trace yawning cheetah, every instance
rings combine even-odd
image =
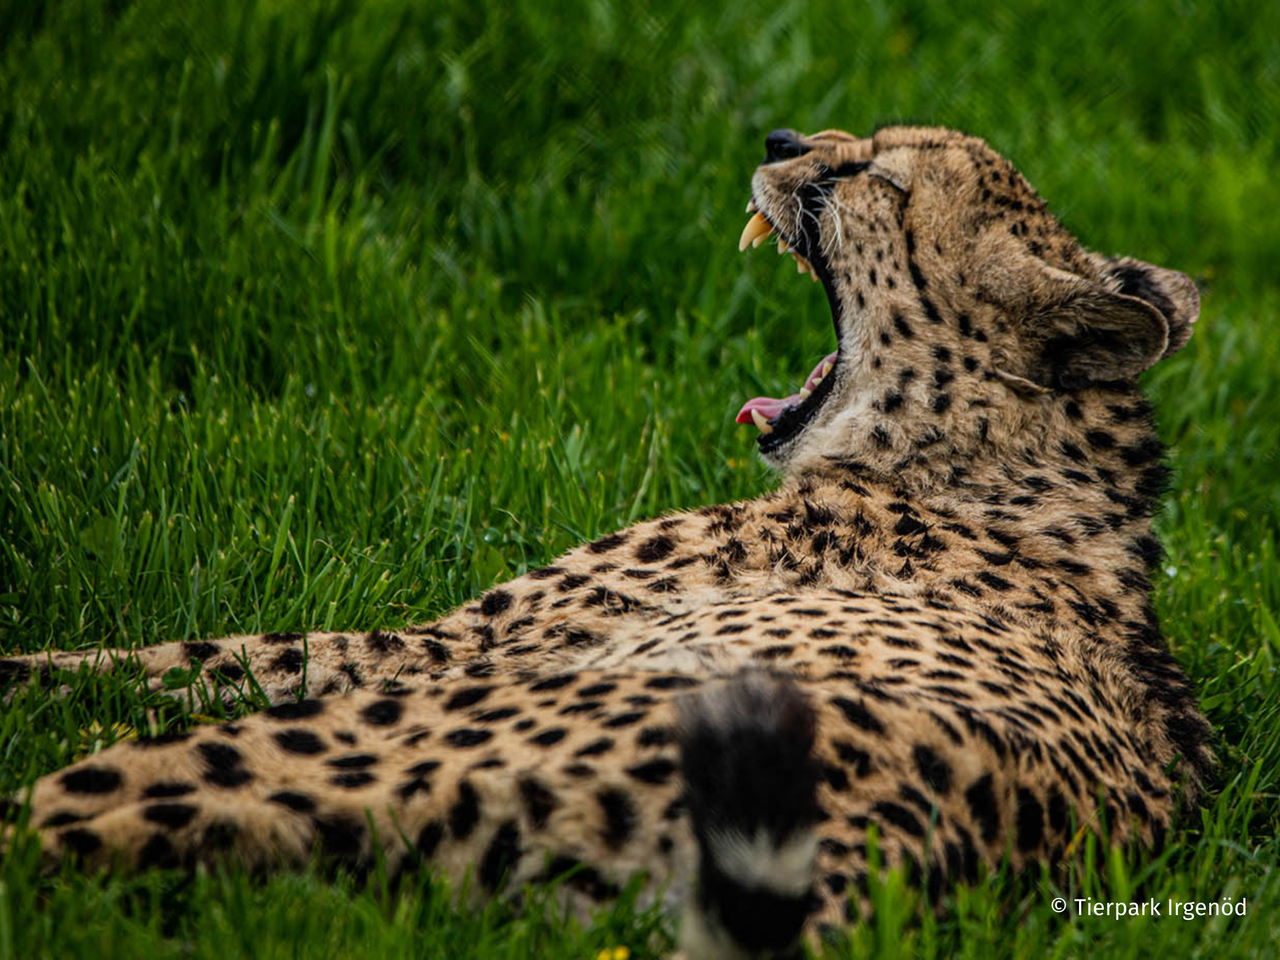
[[[867,831],[874,823],[885,858],[934,891],[989,864],[1058,859],[1079,828],[1159,846],[1181,797],[1193,800],[1212,764],[1207,725],[1156,624],[1148,572],[1160,553],[1149,522],[1167,475],[1136,375],[1186,344],[1199,309],[1196,289],[1182,273],[1086,251],[1060,226],[1022,176],[982,141],[947,130],[892,127],[863,139],[839,132],[769,134],[766,161],[755,172],[742,247],[773,238],[827,291],[837,344],[792,397],[748,399],[737,419],[757,425],[759,453],[784,476],[778,489],[757,499],[653,519],[586,544],[435,621],[390,633],[288,633],[164,644],[136,650],[30,656],[2,662],[7,678],[51,680],[53,669],[137,659],[151,679],[198,661],[211,683],[235,686],[251,672],[275,705],[264,713],[155,740],[118,745],[36,782],[30,794],[32,821],[51,860],[71,853],[89,865],[143,867],[232,858],[258,866],[303,862],[315,848],[358,869],[379,847],[393,872],[423,863],[489,894],[572,871],[565,887],[579,905],[610,898],[633,871],[647,870],[654,893],[685,907],[681,940],[692,956],[771,956],[794,949],[802,932],[857,916],[867,872]]]

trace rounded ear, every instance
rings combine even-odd
[[[1063,296],[1033,319],[1030,325],[1033,341],[1032,378],[1056,389],[1073,390],[1092,382],[1132,379],[1166,355],[1169,343],[1169,325],[1163,314],[1144,299],[1110,291],[1103,286],[1045,266],[1046,271],[1063,275],[1052,279],[1062,285],[1059,292]]]
[[[991,234],[980,243],[977,257],[983,268],[976,283],[978,294],[1007,311],[1016,324],[1018,347],[1011,344],[1002,367],[1006,372],[1056,390],[1076,390],[1091,383],[1132,379],[1186,341],[1199,304],[1192,282],[1182,275],[1129,260],[1111,262],[1094,254],[1085,254],[1097,272],[1094,278],[1052,267],[1011,236]],[[1126,283],[1129,290],[1141,289],[1158,302],[1120,290]]]
[[[913,150],[903,147],[880,151],[870,162],[866,170],[867,175],[883,180],[903,193],[911,193],[915,161]]]
[[[1139,298],[1154,307],[1164,316],[1169,328],[1168,344],[1163,356],[1168,356],[1180,349],[1188,342],[1199,314],[1200,299],[1195,284],[1187,275],[1177,271],[1159,267],[1133,258],[1108,258],[1102,267],[1104,275],[1112,280],[1118,293]]]

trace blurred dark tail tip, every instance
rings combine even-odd
[[[761,671],[749,671],[683,700],[680,712],[680,750],[687,801],[699,852],[696,900],[685,916],[684,947],[691,956],[742,955],[777,956],[796,947],[805,918],[811,909],[820,768],[813,754],[816,715],[796,683]]]

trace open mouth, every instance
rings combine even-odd
[[[799,433],[811,420],[831,392],[840,353],[839,348],[817,363],[797,393],[783,398],[758,397],[747,400],[735,418],[737,423],[753,423],[760,432],[757,441],[762,453],[775,449]],[[786,237],[757,207],[754,197],[747,207],[747,212],[753,214],[743,230],[739,242],[739,251],[745,251],[748,246],[757,247],[776,234],[778,254],[790,253],[796,262],[799,274],[809,274],[812,280],[823,284],[835,318],[836,308],[826,262],[813,239],[805,233],[792,238]]]

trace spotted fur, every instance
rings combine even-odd
[[[1008,857],[1014,867],[1059,860],[1082,828],[1159,847],[1182,799],[1193,802],[1212,767],[1208,728],[1156,622],[1149,575],[1161,552],[1149,522],[1167,475],[1137,374],[1186,343],[1199,309],[1194,285],[1176,272],[1087,252],[1057,223],[1024,178],[982,141],[943,129],[887,128],[866,139],[838,132],[772,134],[751,188],[759,213],[813,268],[831,300],[839,356],[822,385],[759,437],[762,454],[785,475],[779,488],[756,499],[662,517],[601,537],[435,621],[393,632],[283,633],[4,660],[0,671],[11,680],[56,682],[56,670],[136,661],[155,686],[172,667],[200,666],[206,679],[230,689],[253,676],[276,705],[260,714],[151,741],[121,744],[39,780],[29,793],[33,822],[51,862],[73,854],[88,865],[169,866],[233,858],[257,866],[302,862],[316,849],[357,870],[380,848],[393,873],[427,864],[485,896],[568,872],[567,893],[579,905],[610,899],[633,872],[648,871],[654,892],[687,907],[685,945],[693,955],[780,955],[794,948],[799,931],[856,918],[867,877],[867,831],[875,824],[884,856],[934,893]]]

